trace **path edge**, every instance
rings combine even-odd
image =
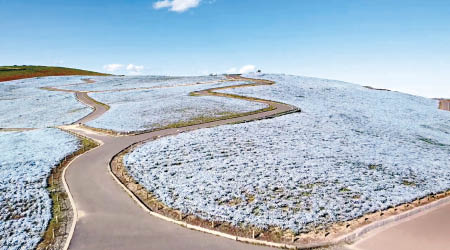
[[[447,196],[423,205],[414,208],[386,218],[372,222],[353,231],[333,239],[316,243],[299,245],[284,243],[278,243],[269,241],[253,239],[234,235],[214,230],[209,229],[199,226],[192,225],[184,221],[176,220],[164,215],[155,212],[151,210],[127,187],[122,183],[112,171],[112,161],[126,150],[126,148],[115,155],[113,157],[108,164],[108,171],[112,177],[125,191],[145,212],[155,217],[175,224],[187,228],[240,242],[286,249],[310,249],[335,245],[343,243],[348,244],[354,243],[364,235],[377,229],[394,226],[394,224],[404,222],[414,216],[424,212],[428,212],[450,203],[449,191],[439,193]]]
[[[438,193],[446,196],[441,198],[440,198],[427,204],[419,206],[414,208],[395,215],[393,215],[384,219],[373,222],[357,229],[349,234],[343,235],[337,238],[337,243],[343,243],[352,244],[354,243],[368,233],[373,231],[377,229],[386,229],[397,224],[408,221],[410,219],[415,216],[421,216],[421,213],[425,213],[433,211],[441,207],[450,203],[449,191],[445,191],[445,192]]]
[[[229,239],[241,242],[280,248],[291,249],[301,249],[296,246],[290,244],[278,243],[267,241],[252,239],[244,237],[237,236],[225,233],[214,230],[204,228],[199,226],[195,226],[183,221],[179,221],[171,218],[152,211],[130,190],[115,176],[111,169],[111,163],[118,155],[122,153],[123,149],[122,151],[113,156],[108,165],[108,171],[112,177],[124,190],[144,211],[153,216],[162,220],[173,223],[186,228],[191,229],[198,231]]]
[[[391,226],[395,222],[401,222],[412,217],[412,216],[441,206],[450,201],[449,190],[439,193],[445,196],[427,204],[419,206],[392,216],[379,220],[374,221],[369,224],[360,227],[351,232],[344,234],[333,239],[316,243],[299,245],[284,243],[278,243],[269,241],[252,239],[250,238],[237,236],[222,232],[205,228],[200,226],[195,226],[183,221],[179,221],[152,211],[127,187],[119,180],[112,171],[111,161],[124,150],[122,151],[112,157],[108,165],[108,171],[112,176],[113,178],[144,211],[155,217],[187,228],[206,233],[241,242],[280,248],[293,249],[307,249],[332,245],[343,243],[349,243],[374,230],[379,229],[385,226]],[[66,170],[75,159],[82,155],[82,153],[70,161],[68,165],[63,171],[63,183],[67,193],[74,213],[72,225],[64,247],[64,250],[68,249],[75,229],[78,218],[78,213],[71,193],[65,179]],[[89,106],[95,110],[95,108],[89,104],[81,102]],[[90,137],[88,138],[97,142],[99,141]],[[94,149],[92,149],[85,152],[86,153]],[[254,81],[258,79],[250,79]],[[103,144],[102,142],[99,146]]]
[[[104,144],[102,141],[92,138],[88,139],[92,140],[98,144],[98,146],[91,149],[83,153],[78,155],[71,160],[64,169],[61,177],[62,179],[63,185],[66,192],[68,196],[71,206],[73,214],[73,217],[71,227],[68,234],[66,241],[64,245],[63,250],[68,250],[69,247],[76,227],[76,224],[78,220],[78,211],[76,205],[69,187],[66,180],[66,171],[77,158],[82,156],[91,151],[96,149],[100,147]],[[70,130],[60,129],[67,133],[71,133],[71,131]]]

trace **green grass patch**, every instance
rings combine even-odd
[[[412,181],[407,180],[403,180],[402,183],[403,185],[410,186],[416,186],[416,184]]]
[[[55,243],[55,238],[59,236],[64,225],[68,223],[64,210],[70,208],[65,208],[63,204],[67,203],[68,196],[63,186],[62,181],[62,174],[65,167],[72,159],[78,155],[82,154],[87,151],[98,146],[98,144],[94,141],[83,137],[79,137],[81,146],[78,150],[61,161],[58,166],[53,169],[52,172],[48,178],[48,184],[47,189],[50,195],[52,202],[52,218],[49,223],[46,230],[43,235],[42,239],[36,249],[51,249],[51,245]],[[67,228],[64,230],[68,230]]]
[[[217,204],[221,205],[232,206],[236,206],[240,204],[243,200],[239,197],[234,197],[234,198],[230,200],[221,201]]]
[[[83,150],[86,151],[96,147],[97,146],[99,145],[92,140],[84,138],[82,138],[81,143]]]
[[[444,144],[432,139],[420,136],[419,136],[418,140],[419,138],[419,140],[424,142],[430,144],[443,147],[445,146],[449,146],[445,144]]]
[[[371,164],[367,167],[371,170],[374,170],[382,166],[381,164]]]
[[[339,192],[350,192],[351,190],[349,188],[345,187],[341,188],[340,187]]]
[[[352,200],[353,199],[357,200],[361,198],[361,195],[360,194],[356,194],[352,196]]]
[[[83,110],[87,108],[82,107],[84,108],[79,108],[73,109],[67,112],[70,113],[75,113]]]
[[[172,128],[178,128],[190,126],[200,124],[230,119],[245,116],[259,113],[273,110],[275,108],[271,106],[268,107],[263,109],[261,109],[254,111],[242,113],[227,112],[223,112],[221,113],[226,115],[218,116],[199,116],[189,120],[185,121],[181,121],[172,123],[168,125],[163,126],[155,130],[167,129]]]
[[[305,191],[301,193],[301,196],[305,197],[309,197],[313,194],[310,192]]]
[[[257,215],[261,214],[259,213],[261,212],[259,207],[256,207],[252,209],[251,213],[257,216]]]

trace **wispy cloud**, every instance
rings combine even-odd
[[[141,73],[144,68],[144,66],[140,65],[128,64],[127,68],[126,66],[126,70],[127,70],[129,74],[133,75],[137,75]]]
[[[239,73],[243,74],[251,72],[254,72],[256,68],[255,65],[246,65],[242,67],[241,67],[239,71]]]
[[[228,74],[237,74],[235,73],[243,74],[253,72],[257,71],[256,70],[256,66],[254,65],[248,64],[250,65],[245,65],[240,68],[239,69],[235,67],[230,68],[225,72]]]
[[[154,9],[158,9],[167,8],[171,11],[178,12],[180,13],[188,10],[188,9],[197,7],[200,4],[201,0],[161,0],[154,3],[153,6]]]
[[[120,64],[107,64],[109,65],[104,65],[103,67],[106,71],[110,72],[114,72],[120,70],[124,68],[124,65]]]
[[[131,64],[125,65],[127,64],[108,64],[103,66],[103,69],[109,72],[114,72],[126,74],[131,75],[140,75],[144,69],[144,66],[140,65]]]

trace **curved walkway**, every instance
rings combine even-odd
[[[450,203],[447,203],[434,209],[427,210],[409,218],[372,232],[367,235],[353,244],[351,248],[356,249],[375,250],[379,249],[392,250],[407,250],[416,249],[439,250],[450,249]]]
[[[103,141],[103,145],[81,156],[68,167],[66,174],[66,179],[76,205],[78,216],[74,234],[69,249],[256,249],[256,247],[185,229],[177,225],[169,223],[149,215],[130,198],[111,176],[108,169],[109,162],[112,157],[123,149],[136,142],[153,138],[155,136],[167,134],[177,134],[176,130],[146,134],[128,137],[115,137],[90,133],[73,127],[72,131]]]
[[[267,118],[291,111],[299,111],[294,106],[259,99],[258,101],[274,106],[273,110],[240,117],[178,128],[166,129],[137,135],[117,137],[92,131],[77,125],[65,126],[61,128],[102,142],[102,145],[80,156],[68,166],[65,177],[76,206],[77,214],[76,226],[70,244],[69,249],[261,249],[266,247],[251,245],[187,229],[149,215],[130,198],[112,177],[109,170],[109,161],[119,152],[135,143],[148,140],[203,128]],[[75,93],[80,101],[94,108],[94,112],[79,121],[81,123],[95,119],[105,112],[103,105],[88,97],[86,93]],[[212,94],[208,91],[199,93],[203,95]],[[269,83],[255,83],[250,86]]]
[[[240,117],[178,128],[166,129],[134,135],[117,137],[91,130],[83,126],[73,125],[61,128],[101,141],[102,145],[82,155],[70,164],[65,177],[74,200],[77,211],[75,230],[70,245],[70,249],[261,249],[266,247],[250,245],[195,231],[189,230],[149,215],[128,196],[113,178],[109,170],[109,162],[119,152],[135,143],[203,128],[267,118],[291,111],[297,111],[295,107],[285,104],[259,99],[252,99],[258,102],[263,102],[272,106],[272,110]],[[401,246],[415,246],[413,245],[399,245],[400,239],[404,239],[404,230],[411,232],[413,238],[418,232],[415,228],[428,228],[428,233],[439,230],[443,227],[433,227],[448,210],[450,206],[437,209],[438,213],[437,218],[420,222],[414,221],[413,225],[405,224],[400,227],[404,228],[397,232],[385,227],[377,230],[386,230],[381,237],[371,235],[348,247],[360,249],[379,249],[379,242],[384,247],[392,245],[396,249],[401,249]],[[94,108],[93,112],[76,123],[83,123],[95,119],[107,111],[107,106],[97,102],[91,98],[84,92],[73,91],[80,101]],[[245,98],[239,96],[213,92],[222,88],[216,88],[193,93],[197,95],[217,95],[235,98]],[[241,87],[272,84],[271,82],[239,78],[243,80],[250,80],[255,83],[238,85],[232,87]],[[445,242],[445,236],[438,238]],[[422,238],[416,237],[416,242]]]
[[[94,109],[91,113],[77,121],[74,124],[82,123],[86,123],[95,119],[96,119],[102,115],[109,109],[108,105],[97,102],[95,100],[88,96],[88,93],[84,92],[75,92],[76,98],[81,102],[93,108]]]

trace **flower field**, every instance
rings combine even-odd
[[[139,147],[125,157],[124,162],[132,176],[163,202],[171,207],[209,220],[226,221],[238,226],[253,225],[263,228],[274,226],[298,232],[306,232],[338,222],[354,219],[369,213],[408,202],[420,197],[448,190],[450,185],[450,113],[437,109],[437,101],[396,92],[371,90],[358,85],[322,79],[281,75],[263,75],[257,77],[277,81],[276,85],[226,90],[224,92],[273,100],[287,103],[301,108],[302,112],[262,121],[217,127],[186,133],[149,142]]]

